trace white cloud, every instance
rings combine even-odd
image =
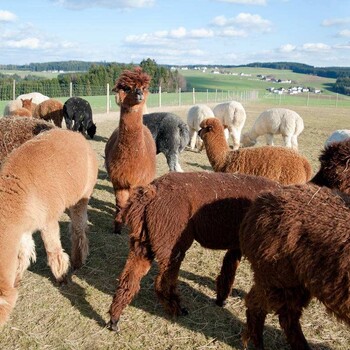
[[[280,52],[284,53],[288,53],[292,52],[296,50],[296,46],[295,46],[291,44],[285,44],[287,45],[282,45],[279,49]]]
[[[55,3],[66,8],[76,10],[88,8],[98,7],[105,8],[119,8],[123,9],[132,8],[139,8],[150,7],[154,5],[155,0],[50,0]]]
[[[216,34],[219,36],[226,37],[247,37],[248,35],[246,31],[242,30],[237,30],[233,28],[227,28],[220,31]]]
[[[4,46],[11,48],[18,48],[23,49],[21,48],[33,49],[37,49],[40,45],[40,40],[37,38],[25,38],[27,39],[15,40],[10,40],[4,43],[5,44]]]
[[[304,43],[301,48],[305,51],[309,51],[318,52],[328,51],[332,48],[328,45],[323,43]]]
[[[266,5],[267,3],[267,1],[265,0],[218,0],[216,1],[223,2],[231,3],[235,4],[252,5]]]
[[[214,18],[211,23],[217,26],[222,27],[227,27],[235,25],[236,26],[245,28],[250,31],[256,30],[264,32],[270,31],[272,27],[272,23],[270,21],[263,18],[260,15],[247,13],[239,13],[236,17],[228,18],[222,15]]]
[[[338,34],[338,36],[343,37],[350,37],[350,30],[348,29],[343,29],[345,30],[341,30]]]
[[[345,25],[350,23],[350,17],[346,17],[348,18],[341,18],[325,19],[321,24],[326,27],[334,26]]]
[[[18,17],[14,14],[8,11],[0,10],[0,22],[12,22],[16,20],[17,18]]]

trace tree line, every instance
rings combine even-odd
[[[136,66],[135,64],[113,63],[91,63],[86,66],[86,71],[77,70],[73,72],[74,68],[80,67],[80,69],[85,65],[80,65],[75,61],[70,61],[71,65],[66,62],[61,62],[46,64],[34,64],[19,67],[31,67],[33,72],[48,70],[53,71],[62,71],[64,67],[68,72],[58,74],[56,78],[48,79],[30,74],[22,78],[17,74],[9,75],[0,73],[0,96],[2,100],[12,99],[12,90],[13,80],[16,80],[16,95],[36,91],[47,94],[51,97],[69,96],[69,92],[70,84],[72,83],[74,95],[87,96],[105,94],[105,88],[107,84],[112,88],[123,70],[127,69],[131,69]],[[159,65],[153,60],[149,58],[142,61],[138,66],[141,66],[145,72],[151,75],[150,92],[157,92],[160,86],[163,92],[172,92],[177,91],[180,87],[184,92],[186,89],[186,79],[176,70],[174,71],[169,68]],[[11,69],[7,65],[5,69]],[[16,65],[13,69],[19,69]]]

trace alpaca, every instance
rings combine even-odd
[[[241,140],[243,146],[251,146],[255,145],[259,136],[265,135],[267,145],[273,145],[273,139],[275,134],[282,134],[284,145],[297,150],[298,148],[298,137],[304,129],[304,123],[302,117],[294,111],[283,108],[272,108],[261,113],[255,121],[249,132],[243,134]]]
[[[163,153],[166,158],[168,166],[170,171],[183,171],[179,162],[179,155],[186,147],[189,141],[189,129],[187,124],[179,117],[173,113],[163,112],[155,112],[157,113],[143,114],[143,124],[149,128],[156,144],[156,153]]]
[[[5,158],[9,155],[11,151],[18,147],[23,143],[27,141],[42,132],[54,128],[53,125],[42,120],[37,120],[32,118],[22,117],[10,117],[6,118],[0,118],[0,166]]]
[[[129,235],[130,241],[129,254],[110,308],[110,316],[109,329],[117,331],[119,318],[123,310],[131,301],[140,288],[140,279],[147,274],[153,260],[158,260],[159,272],[155,282],[155,288],[157,296],[169,314],[176,316],[186,314],[187,310],[181,305],[179,296],[176,290],[177,279],[181,263],[187,251],[195,240],[205,248],[227,250],[221,269],[216,281],[217,294],[216,305],[223,306],[231,291],[235,276],[241,257],[238,234],[240,224],[249,206],[260,192],[277,189],[280,185],[266,178],[239,174],[199,172],[186,173],[170,172],[155,180],[148,186],[140,187],[132,193],[128,204],[123,211],[124,220],[130,227]]]
[[[203,144],[201,140],[198,136],[198,132],[200,128],[200,124],[203,120],[207,118],[211,118],[216,117],[210,107],[202,104],[198,104],[200,105],[195,105],[191,107],[188,111],[187,116],[187,123],[189,127],[190,131],[190,149],[193,150],[196,148],[200,151],[203,149]]]
[[[9,113],[8,116],[15,116],[32,117],[33,112],[32,112],[34,107],[32,101],[32,99],[22,99],[21,101],[22,105],[21,107],[14,110]]]
[[[324,146],[328,146],[330,143],[343,141],[349,139],[350,137],[350,130],[348,129],[341,129],[334,131],[327,139]]]
[[[263,194],[252,204],[241,225],[240,238],[242,254],[248,258],[254,273],[254,284],[245,298],[246,307],[247,325],[243,335],[245,349],[251,340],[257,349],[263,349],[263,327],[267,313],[274,312],[278,315],[280,324],[286,335],[288,342],[293,350],[310,350],[301,328],[299,320],[303,310],[314,296],[324,304],[328,312],[350,325],[350,282],[349,278],[350,262],[350,225],[349,196],[340,196],[325,187],[321,187],[311,184],[287,186],[273,192]]]
[[[44,119],[42,120],[48,121],[52,121],[56,127],[62,127],[63,113],[63,105],[60,101],[51,98],[51,99],[46,100],[37,105],[34,111],[33,116],[35,118]]]
[[[298,184],[305,183],[310,180],[312,173],[312,169],[310,164],[306,158],[294,150],[283,147],[277,147],[265,146],[254,148],[245,148],[237,150],[230,150],[224,136],[223,126],[219,120],[215,118],[210,118],[202,121],[199,136],[203,139],[209,161],[215,172],[223,172],[242,173],[266,177],[282,184]]]
[[[22,99],[32,99],[32,103],[34,107],[35,106],[40,103],[46,99],[50,98],[46,96],[41,94],[42,93],[32,92],[34,93],[23,94],[17,97],[17,99],[9,102],[6,104],[4,110],[3,115],[6,116],[10,115],[10,113],[17,109],[22,107]],[[34,111],[33,109],[32,112]]]
[[[48,263],[56,280],[61,283],[65,282],[66,276],[69,266],[69,256],[63,251],[60,240],[58,219],[68,207],[71,220],[72,246],[71,260],[73,269],[77,269],[84,263],[88,253],[88,241],[85,233],[87,224],[87,205],[97,179],[98,168],[97,157],[89,143],[79,134],[66,130],[55,128],[40,134],[23,144],[12,152],[2,166],[0,174],[0,192],[1,202],[7,204],[1,206],[0,213],[0,324],[4,324],[15,305],[17,297],[17,287],[24,272],[30,264],[30,260],[35,260],[35,248],[31,233],[40,230],[47,254]]]
[[[63,108],[63,113],[66,125],[68,129],[81,132],[85,137],[86,132],[92,140],[96,132],[96,124],[93,123],[92,110],[90,105],[88,101],[82,98],[78,97],[71,97],[64,103]]]
[[[319,186],[325,186],[333,189],[337,189],[349,195],[350,195],[350,171],[349,167],[350,155],[350,139],[340,142],[334,142],[325,147],[319,158],[320,166],[319,170],[312,179],[311,182]]]
[[[128,70],[124,70],[117,81],[113,89],[116,93],[121,104],[119,127],[115,129],[106,144],[105,149],[105,161],[106,169],[114,189],[116,201],[116,211],[114,229],[115,233],[120,233],[123,225],[120,215],[120,210],[126,203],[133,188],[137,186],[141,186],[149,184],[155,177],[156,173],[156,146],[150,131],[143,123],[143,107],[146,102],[148,95],[148,89],[150,77],[138,67],[132,71]]]
[[[244,108],[240,102],[234,101],[230,101],[232,102],[227,102],[216,105],[213,110],[215,117],[219,119],[223,125],[226,125],[232,138],[233,144],[233,149],[235,150],[239,148],[240,146],[241,131],[242,131],[244,124],[246,120],[246,113]]]

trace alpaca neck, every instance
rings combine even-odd
[[[251,141],[255,141],[259,135],[256,132],[254,127],[250,129],[247,133],[247,134]]]
[[[143,104],[132,106],[121,106],[120,118],[119,129],[119,140],[131,140],[132,144],[141,140],[140,137],[135,138],[135,133],[139,134],[143,127],[143,115],[142,111],[143,107]]]
[[[214,170],[218,171],[225,163],[227,155],[230,150],[226,140],[224,134],[211,134],[207,140],[205,137],[205,146],[207,155],[210,163]]]

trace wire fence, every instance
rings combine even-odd
[[[172,93],[162,92],[161,87],[150,92],[147,103],[147,107],[184,106],[198,104],[209,104],[235,100],[242,103],[253,102],[269,104],[273,106],[284,105],[294,105],[316,107],[350,107],[350,97],[336,94],[317,94],[308,92],[296,95],[281,94],[277,94],[262,90],[244,90],[196,89],[193,88],[192,91],[183,91],[180,89]],[[104,86],[90,85],[83,86],[71,83],[65,86],[46,84],[41,82],[36,85],[31,84],[31,89],[26,90],[22,85],[18,86],[14,83],[0,83],[0,106],[4,106],[10,101],[22,94],[34,91],[39,92],[47,96],[58,99],[64,102],[70,97],[75,96],[79,96],[88,100],[92,107],[94,113],[107,113],[119,110],[114,101],[114,93],[111,92],[111,88],[108,83]]]

